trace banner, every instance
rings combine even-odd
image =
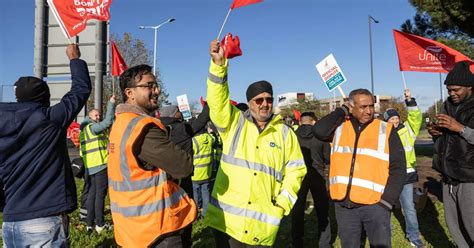
[[[399,30],[393,30],[398,55],[400,71],[436,72],[447,73],[453,68],[455,63],[466,60],[471,62],[471,71],[473,68],[473,62],[466,56],[458,51],[447,46],[439,42],[433,40],[418,36],[398,31]]]
[[[50,7],[63,32],[68,39],[76,35],[85,29],[87,20],[92,19],[96,19],[102,21],[107,21],[110,19],[109,8],[112,0],[47,0],[48,4]]]
[[[181,113],[182,113],[183,119],[188,120],[192,118],[192,116],[190,108],[188,101],[187,95],[185,94],[183,95],[177,96],[178,107]]]
[[[324,82],[329,91],[333,91],[334,89],[347,81],[347,79],[344,75],[341,69],[337,63],[333,55],[334,54],[330,54],[320,62],[316,65],[316,68]]]
[[[72,141],[75,146],[75,147],[79,148],[80,144],[80,137],[79,139],[80,133],[80,124],[76,122],[73,121],[70,125],[67,130],[67,138],[68,138]]]
[[[112,65],[111,74],[114,76],[119,76],[128,68],[118,49],[113,41],[111,42],[112,52]]]

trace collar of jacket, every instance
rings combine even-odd
[[[136,105],[127,103],[122,103],[124,104],[119,104],[116,108],[116,114],[125,113],[134,113],[140,115],[147,116],[149,117],[150,115],[142,108]]]
[[[243,113],[244,118],[251,122],[255,124],[260,132],[260,133],[267,128],[267,126],[271,127],[275,125],[277,123],[281,121],[281,116],[276,114],[272,114],[269,118],[265,125],[266,126],[262,129],[259,128],[251,114],[250,109],[249,109],[244,112]]]
[[[94,122],[89,118],[91,117],[87,116],[86,116],[82,123],[80,125],[80,130],[82,130],[89,124]]]

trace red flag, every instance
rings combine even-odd
[[[112,0],[47,0],[48,4],[57,20],[66,37],[69,38],[75,36],[86,28],[86,22],[90,19],[95,19],[103,21],[108,21],[110,17],[109,8]]]
[[[127,68],[127,66],[118,49],[113,41],[111,42],[112,52],[112,67],[111,74],[114,76],[120,76]]]
[[[80,132],[80,127],[79,123],[75,122],[72,122],[68,128],[67,131],[67,138],[71,139],[71,140],[76,147],[79,147],[80,142],[79,138]]]
[[[436,41],[422,37],[398,31],[399,30],[393,30],[399,61],[400,71],[438,72],[446,73],[453,69],[455,63],[466,60],[470,62],[472,71],[474,63],[468,57],[456,50]]]
[[[234,0],[230,8],[233,9],[256,3],[263,2],[263,0]]]
[[[229,33],[222,39],[221,44],[223,44],[224,49],[226,58],[231,58],[239,56],[243,55],[242,54],[242,52],[240,48],[240,41],[238,36],[232,37],[232,35],[233,34]]]
[[[203,108],[204,104],[205,106],[205,101],[203,97],[201,95],[200,100],[200,102]]]
[[[300,121],[301,116],[301,112],[295,109],[292,109],[292,111],[296,120]]]

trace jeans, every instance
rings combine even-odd
[[[209,181],[203,182],[197,182],[193,181],[193,191],[194,199],[198,208],[200,209],[202,208],[203,209],[201,214],[203,217],[205,213],[206,213],[209,201],[210,195],[210,183]]]
[[[391,212],[380,205],[376,204],[372,205],[367,205],[355,208],[346,208],[337,203],[335,205],[336,218],[338,226],[338,233],[340,237],[342,248],[359,248],[362,228],[366,231],[369,241],[371,247],[378,247],[391,248],[391,220],[390,222]]]
[[[88,226],[93,226],[94,222],[98,226],[102,226],[105,224],[104,217],[104,209],[105,199],[107,194],[108,184],[108,180],[107,169],[105,169],[93,175],[89,175],[90,183],[90,187],[87,198],[87,206],[86,204],[87,212],[87,219],[86,221]]]
[[[413,184],[405,184],[401,193],[400,197],[400,201],[404,216],[406,225],[406,234],[407,238],[411,241],[418,239],[420,239],[420,235],[417,218],[417,214],[415,208],[413,200]]]
[[[7,248],[12,247],[68,247],[69,224],[68,215],[58,215],[56,216],[45,217],[22,221],[8,222],[3,222],[2,229],[3,227],[3,247]]]
[[[269,246],[253,245],[249,245],[241,242],[233,238],[227,234],[219,231],[215,229],[212,229],[212,230],[214,234],[214,238],[216,243],[215,247],[222,248],[258,248],[271,247]]]

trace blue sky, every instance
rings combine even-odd
[[[240,37],[243,56],[230,60],[229,81],[232,99],[245,102],[245,90],[250,83],[264,79],[273,83],[275,94],[290,92],[313,92],[318,99],[332,97],[332,93],[328,92],[315,68],[315,64],[332,52],[349,81],[342,86],[347,95],[354,88],[370,88],[368,14],[379,20],[380,24],[372,24],[372,30],[375,94],[402,96],[403,86],[392,31],[399,28],[401,23],[414,16],[415,10],[407,0],[268,0],[262,3],[246,6],[233,11],[224,30]],[[157,65],[160,70],[171,101],[175,101],[177,95],[187,94],[191,102],[206,94],[206,80],[209,61],[208,49],[210,40],[215,39],[232,0],[114,0],[111,9],[111,33],[131,32],[133,36],[144,40],[153,52],[153,30],[138,30],[139,25],[156,25],[171,17],[177,19],[158,30]],[[12,85],[20,75],[33,75],[34,21],[34,0],[2,0],[4,7],[0,9],[0,85]],[[439,98],[439,73],[405,72],[407,83],[423,110]],[[12,100],[11,87],[2,86],[5,101]]]

